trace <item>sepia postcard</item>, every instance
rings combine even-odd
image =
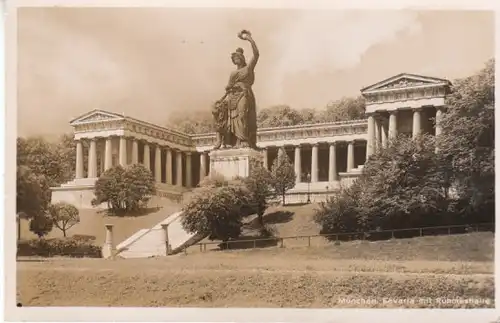
[[[214,321],[347,322],[402,321],[437,321],[439,317],[460,322],[492,322],[500,316],[495,311],[495,63],[497,22],[493,2],[471,6],[382,3],[271,2],[254,4],[228,1],[140,3],[136,1],[80,2],[7,2],[5,9],[6,64],[5,177],[5,304],[7,321]]]

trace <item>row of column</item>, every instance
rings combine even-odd
[[[189,187],[192,185],[191,160],[191,152],[183,152],[177,149],[176,154],[176,186],[182,186],[182,179],[183,169],[182,154],[184,153],[186,157],[186,186]],[[97,178],[97,138],[89,138],[90,143],[88,153],[88,178]],[[162,168],[161,157],[162,147],[155,144],[154,163],[154,170],[155,180],[158,184],[162,182]],[[83,164],[83,145],[81,140],[76,141],[76,178],[83,178],[84,171]],[[169,147],[164,147],[166,154],[165,171],[167,184],[173,184],[172,155],[172,149]],[[118,164],[124,167],[127,166],[127,137],[119,137]],[[112,137],[105,138],[104,161],[104,170],[109,170],[112,166]],[[138,140],[132,138],[132,145],[131,164],[139,164],[139,145]],[[150,153],[151,148],[149,143],[144,143],[144,151],[142,164],[149,170],[151,170]]]
[[[394,139],[398,134],[398,110],[395,111],[390,111],[389,116],[388,129],[386,129],[384,121],[382,123],[379,116],[378,119],[374,112],[368,115],[368,119],[367,158],[374,153],[377,148],[386,148],[389,140]],[[412,138],[416,138],[422,131],[422,108],[417,108],[412,110],[413,111],[412,122]],[[443,114],[443,107],[436,107],[436,114],[435,135],[438,136],[442,133],[442,129],[441,122]]]
[[[336,149],[337,143],[333,142],[329,144],[329,151],[328,174],[328,182],[338,181],[337,160]],[[313,144],[311,151],[311,182],[318,182],[319,166],[318,161],[319,149],[318,144]],[[295,146],[294,151],[294,168],[296,176],[296,183],[300,183],[302,180],[301,146]],[[347,142],[347,172],[348,172],[355,168],[354,149],[354,141]],[[264,168],[269,169],[267,148],[264,148]]]

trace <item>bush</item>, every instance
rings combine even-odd
[[[242,181],[238,180],[228,181],[224,181],[218,178],[204,180],[201,187],[195,188],[190,195],[187,203],[183,209],[182,222],[182,226],[186,231],[206,236],[211,240],[220,240],[225,241],[239,237],[241,233],[242,223],[242,219],[251,214],[255,213],[255,207],[252,202],[252,196]]]
[[[359,197],[361,193],[362,186],[361,181],[356,181],[353,185],[347,188],[341,188],[339,194],[331,196],[327,201],[321,202],[315,212],[314,219],[321,227],[320,234],[346,233],[362,231],[368,229],[361,221],[362,208],[359,203]],[[345,236],[339,236],[339,241],[343,238],[348,238]],[[331,238],[337,239],[332,236]]]
[[[32,232],[36,234],[40,238],[44,237],[46,235],[52,231],[53,227],[53,221],[49,216],[45,215],[37,215],[30,220],[29,229]]]
[[[316,222],[322,226],[321,233],[326,234],[373,231],[459,224],[463,223],[464,219],[458,212],[454,212],[449,208],[453,204],[447,193],[447,189],[444,183],[438,157],[435,151],[435,142],[433,136],[423,135],[414,139],[401,136],[392,141],[387,149],[383,149],[372,155],[365,165],[363,173],[350,188],[343,189],[339,195],[331,197],[326,203],[322,203],[315,217]],[[385,238],[386,234],[371,234],[370,239]]]
[[[111,212],[116,214],[139,210],[147,206],[148,201],[155,192],[155,182],[152,173],[142,165],[138,164],[134,164],[126,168],[119,166],[114,167],[105,171],[96,182],[94,192],[95,197],[91,203],[95,206],[104,203],[108,203],[108,208]]]
[[[18,256],[40,256],[44,257],[59,256],[82,257],[97,258],[101,258],[102,256],[101,252],[102,248],[89,242],[71,238],[56,238],[52,239],[41,239],[23,240],[18,242]]]

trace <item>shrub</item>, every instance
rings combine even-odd
[[[96,182],[94,192],[95,197],[91,203],[96,206],[102,203],[107,203],[110,211],[116,214],[139,210],[147,206],[148,201],[155,192],[155,182],[152,173],[141,164],[135,164],[125,168],[118,166],[111,168],[104,172]]]
[[[86,241],[83,241],[71,238],[55,238],[53,239],[41,239],[23,240],[18,242],[18,256],[41,256],[43,257],[60,256],[102,258],[101,250],[102,248]]]
[[[320,234],[344,233],[357,232],[367,228],[361,223],[362,215],[361,217],[362,207],[358,204],[362,186],[360,181],[356,181],[351,187],[341,189],[338,195],[332,195],[326,202],[321,202],[315,212],[314,219],[321,227]],[[332,236],[331,238],[336,238]]]
[[[182,222],[182,226],[186,231],[206,236],[211,240],[219,239],[225,241],[239,237],[241,233],[242,223],[243,218],[253,213],[255,209],[252,204],[252,196],[244,184],[240,180],[227,181],[223,181],[219,179],[204,180],[203,186],[194,189],[190,195],[187,203],[183,209]]]
[[[440,171],[438,159],[435,152],[435,144],[433,136],[423,135],[415,139],[400,136],[393,140],[387,149],[383,149],[372,155],[365,165],[362,176],[348,189],[343,189],[339,195],[331,197],[326,203],[321,204],[316,216],[316,220],[322,227],[322,233],[327,234],[384,230],[455,224],[459,224],[461,220],[456,217],[450,216],[448,208],[449,204]],[[383,234],[375,234],[371,237],[383,237]]]
[[[30,220],[29,229],[32,232],[36,234],[40,238],[44,237],[46,235],[52,231],[53,227],[53,222],[51,218],[49,216],[45,215],[37,215]]]

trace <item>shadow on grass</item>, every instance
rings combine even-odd
[[[159,211],[162,207],[158,206],[154,207],[148,207],[133,211],[113,211],[109,209],[106,209],[98,211],[99,214],[102,214],[106,216],[113,217],[136,217],[145,216]]]
[[[252,249],[257,248],[261,248],[276,247],[281,239],[271,236],[267,237],[263,236],[259,237],[260,236],[239,236],[238,240],[223,242],[218,245],[219,249],[213,251],[231,250]]]
[[[272,224],[285,223],[289,222],[293,219],[294,213],[295,212],[285,211],[277,211],[264,215],[263,219],[265,224]]]

